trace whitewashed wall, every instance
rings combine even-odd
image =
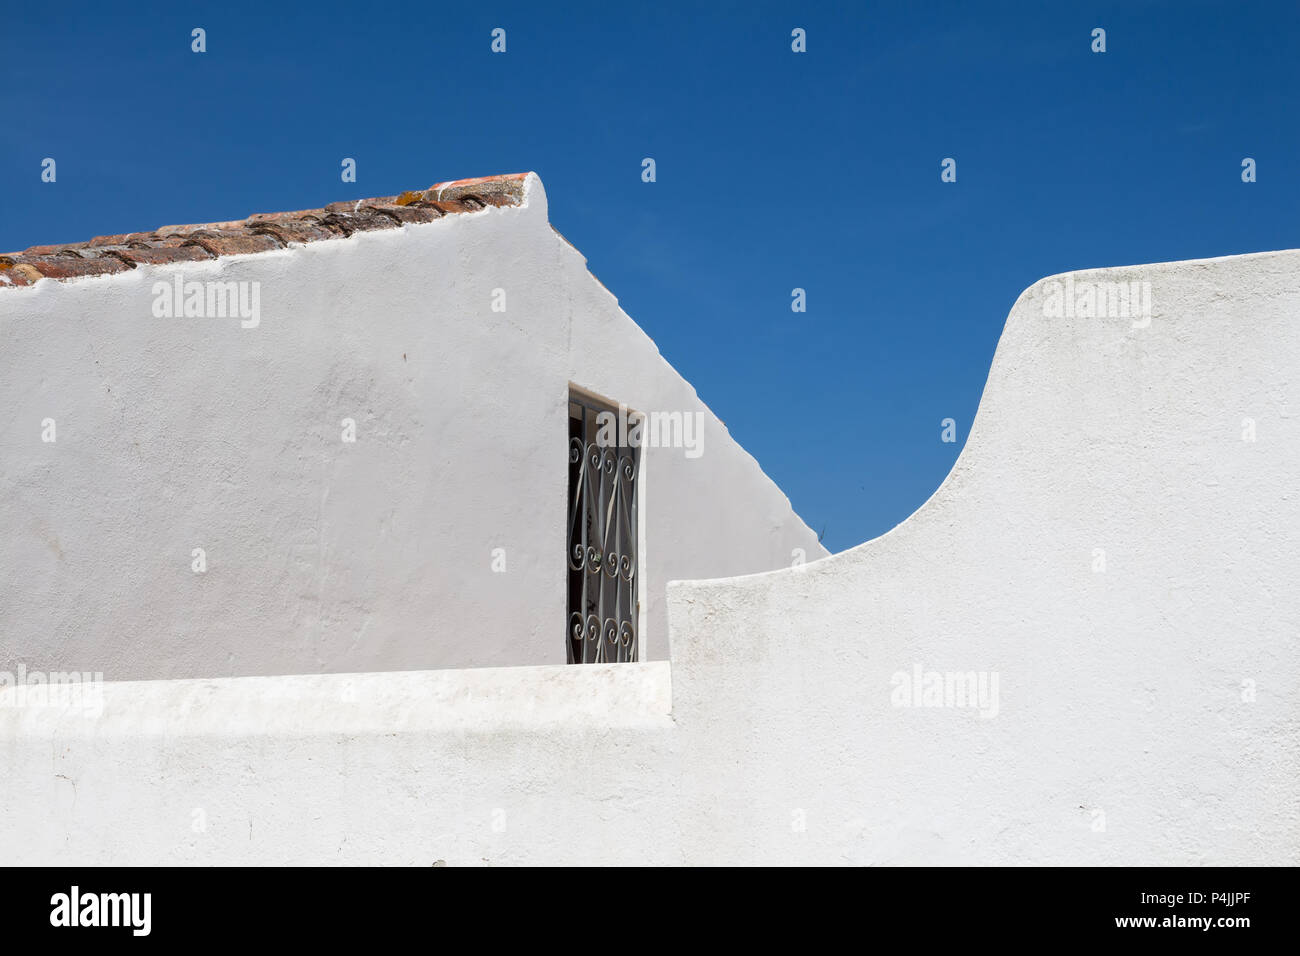
[[[39,863],[373,863],[473,865],[538,863],[1293,864],[1300,835],[1295,783],[1300,771],[1300,601],[1300,527],[1297,357],[1300,353],[1300,252],[1077,274],[1076,280],[1147,279],[1153,283],[1153,321],[1139,330],[1129,320],[1044,317],[1044,281],[1023,294],[1010,315],[968,443],[952,474],[928,503],[890,534],[803,569],[671,585],[672,663],[109,685],[97,720],[65,709],[0,707],[0,840],[9,861]],[[999,675],[996,716],[971,708],[895,707],[893,678],[919,664],[925,671],[983,671]],[[1242,441],[1244,417],[1255,420],[1255,442]]]
[[[276,251],[0,291],[0,656],[0,669],[99,670],[112,680],[562,663],[565,657],[566,597],[567,393],[571,382],[642,411],[704,413],[703,454],[692,460],[680,449],[648,449],[644,491],[648,657],[667,656],[664,587],[669,580],[787,567],[796,548],[812,559],[826,554],[783,496],[585,267],[585,260],[549,227],[544,188],[530,175],[525,204]],[[187,280],[260,282],[260,325],[245,329],[237,318],[155,318],[152,286],[179,273]],[[357,422],[356,444],[341,442],[343,418]],[[206,551],[206,573],[190,570],[196,547]],[[41,442],[45,419],[55,420],[57,441]],[[505,574],[491,571],[496,548],[505,549]],[[495,289],[505,290],[506,312],[491,311]]]
[[[768,844],[744,832],[799,806],[808,812],[802,858],[880,863],[1293,864],[1300,849],[1300,596],[1300,251],[1074,274],[1072,282],[1150,281],[1151,319],[1047,317],[1045,296],[1063,277],[1039,282],[1022,294],[1008,319],[965,450],[947,480],[925,505],[890,533],[802,571],[679,585],[672,591],[674,668],[687,667],[692,680],[675,680],[674,710],[683,725],[714,711],[703,689],[723,679],[736,691],[725,709],[746,731],[730,740],[706,735],[693,757],[717,772],[691,784],[736,814],[718,856],[775,861],[785,840]],[[923,672],[982,672],[999,677],[996,716],[982,717],[976,708],[894,706],[894,676]]]

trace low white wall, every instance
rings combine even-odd
[[[665,664],[124,685],[106,690],[104,719],[0,706],[0,844],[15,863],[493,863],[1292,864],[1300,835],[1297,800],[1300,533],[1295,358],[1300,342],[1300,252],[1076,274],[1076,281],[1151,280],[1155,311],[1146,329],[1118,319],[1051,319],[1042,314],[1046,280],[1022,294],[1009,318],[969,442],[948,480],[922,509],[888,535],[800,570],[671,586],[671,713]],[[997,674],[996,708],[898,707],[896,674],[923,671]],[[1257,441],[1242,442],[1242,418],[1254,419]]]
[[[672,763],[669,663],[651,663],[110,683],[91,707],[11,706],[15,690],[0,690],[0,838],[5,864],[329,864],[470,865],[541,863],[549,861],[669,862],[678,856],[673,845],[647,846],[630,830],[632,811],[646,834],[671,820],[674,786],[653,774]]]
[[[95,670],[117,680],[559,663],[565,661],[566,597],[567,394],[571,382],[638,409],[703,414],[702,455],[689,459],[684,449],[645,449],[646,657],[667,657],[664,585],[673,578],[735,574],[788,566],[797,547],[813,558],[826,554],[783,496],[585,267],[584,258],[550,228],[544,188],[530,175],[524,203],[274,251],[0,290],[0,573],[0,669]],[[260,283],[260,323],[245,329],[238,318],[156,318],[154,283],[188,280]],[[345,417],[356,422],[356,443],[341,441]],[[196,547],[206,552],[206,573],[191,570]],[[55,421],[55,443],[41,441],[46,418]],[[504,290],[506,312],[491,310],[497,289]],[[494,550],[504,550],[505,573],[494,572]]]

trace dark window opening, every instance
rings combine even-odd
[[[636,420],[636,415],[571,391],[569,401],[568,598],[567,661],[571,663],[624,662],[638,660],[637,545],[637,483],[640,449],[628,444],[627,431]]]

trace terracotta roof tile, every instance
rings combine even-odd
[[[341,212],[332,212],[319,221],[321,225],[342,230],[346,236],[359,231],[373,231],[400,227],[401,223],[394,218],[369,210],[364,209],[356,214]]]
[[[332,229],[315,221],[303,219],[267,220],[254,221],[250,218],[246,227],[252,234],[262,234],[274,236],[286,245],[292,242],[304,243],[342,237],[346,235],[341,229]]]
[[[486,204],[473,197],[467,196],[459,199],[448,199],[426,200],[425,205],[433,207],[447,214],[452,214],[475,211],[484,208]]]
[[[27,286],[44,277],[34,267],[24,264],[15,264],[11,261],[7,262],[0,258],[0,286],[6,285],[19,286]]]
[[[40,256],[23,254],[18,256],[8,256],[0,257],[0,269],[7,270],[14,266],[29,266],[37,271],[41,277],[61,279],[118,273],[127,271],[135,266],[112,256],[89,258],[58,255]]]
[[[23,255],[36,256],[67,255],[75,257],[79,254],[78,250],[87,248],[89,244],[84,242],[77,243],[41,245],[29,247],[23,251]]]
[[[385,203],[370,203],[362,208],[391,218],[402,223],[427,222],[442,218],[447,213],[430,203],[419,202],[411,204]]]
[[[139,265],[156,265],[270,251],[290,245],[341,238],[359,232],[401,228],[405,225],[433,221],[448,215],[470,213],[492,206],[516,206],[522,204],[527,173],[440,182],[426,190],[406,191],[397,195],[332,203],[323,208],[252,215],[243,220],[200,224],[163,226],[153,231],[98,236],[86,242],[33,246],[20,253],[0,255],[0,287],[31,285],[43,278],[68,279],[125,272]]]
[[[243,229],[241,224],[239,229],[221,230],[203,230],[192,233],[183,244],[184,247],[199,246],[214,256],[249,254],[283,248],[285,244],[272,235],[254,233]]]
[[[205,261],[215,256],[198,244],[179,246],[161,246],[137,249],[127,248],[112,251],[108,253],[129,263],[140,264],[159,265],[184,261]]]
[[[438,183],[429,189],[427,198],[436,200],[451,199],[460,199],[467,196],[475,198],[486,205],[500,206],[511,205],[518,205],[522,200],[527,173],[467,179]]]
[[[320,216],[325,216],[333,214],[352,214],[357,211],[365,200],[350,200],[329,203],[323,209],[310,211]],[[386,197],[375,200],[381,202],[388,201],[390,197]]]
[[[164,226],[157,229],[155,233],[158,237],[163,238],[174,235],[213,231],[222,232],[235,230],[242,227],[244,220],[236,221],[199,224],[175,225]]]
[[[282,212],[253,214],[246,219],[245,223],[250,226],[258,223],[267,222],[294,221],[308,219],[318,219],[327,214],[323,208]]]
[[[120,234],[104,236],[100,236],[92,238],[87,245],[91,248],[95,248],[103,246],[125,246],[132,235],[154,235],[151,233],[144,234],[140,233],[134,234]]]

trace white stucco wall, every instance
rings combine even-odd
[[[670,448],[644,450],[645,657],[666,658],[665,586],[668,580],[789,567],[796,547],[813,559],[826,554],[783,496],[585,267],[585,259],[551,229],[541,181],[528,177],[525,203],[286,249],[0,291],[0,636],[0,669],[89,670],[120,680],[563,663],[566,603],[567,393],[571,382],[638,410],[704,414],[701,456]],[[186,280],[260,283],[260,324],[244,329],[237,318],[155,318],[153,286],[180,273]],[[356,421],[356,444],[341,441],[343,418]],[[195,548],[205,549],[207,572],[191,571]],[[42,442],[44,420],[54,419],[57,441]],[[506,312],[491,310],[495,289],[505,290]],[[505,549],[505,574],[492,571],[496,548]]]
[[[1022,294],[1011,312],[968,443],[948,480],[916,514],[885,536],[802,569],[671,585],[672,663],[109,685],[98,720],[58,708],[0,706],[0,841],[13,863],[386,863],[470,865],[535,863],[1294,864],[1300,839],[1297,805],[1300,533],[1295,357],[1300,346],[1300,251],[1076,274],[1076,281],[1151,280],[1153,321],[1044,317],[1044,280]],[[968,708],[894,706],[893,676],[919,665],[926,671],[980,671],[999,676],[996,716]],[[1256,441],[1242,441],[1242,418],[1255,420]]]
[[[1300,494],[1300,376],[1300,251],[1077,273],[1070,282],[1150,281],[1151,319],[1047,317],[1045,296],[1063,277],[1040,281],[1021,295],[1008,318],[965,450],[939,491],[903,524],[878,539],[795,572],[675,585],[671,593],[676,714],[684,724],[713,706],[697,691],[724,677],[735,692],[727,713],[743,715],[744,738],[707,737],[694,758],[718,768],[707,784],[753,825],[790,807],[808,808],[807,858],[879,863],[1294,864],[1300,854],[1300,687]],[[894,707],[894,674],[922,671],[997,674],[997,716],[983,718],[972,708]],[[774,854],[745,837],[743,821],[719,855],[772,861]]]

